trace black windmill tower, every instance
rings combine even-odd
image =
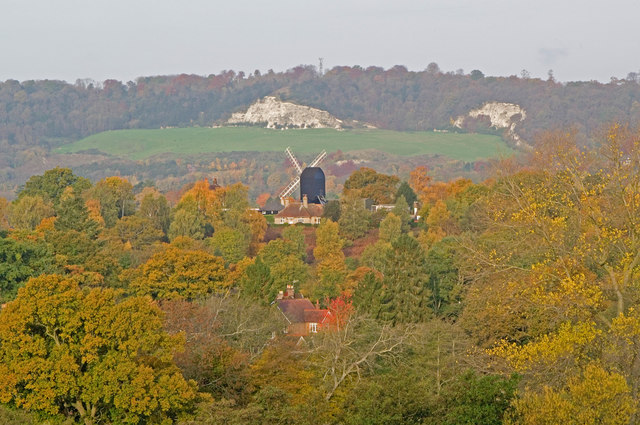
[[[323,171],[318,165],[326,158],[327,154],[324,150],[311,162],[309,166],[303,169],[298,161],[292,153],[289,147],[285,151],[288,158],[295,168],[297,173],[296,178],[290,182],[280,195],[280,198],[283,204],[285,199],[289,196],[300,186],[300,201],[302,202],[306,194],[308,203],[325,204],[326,189],[325,188],[325,176]]]

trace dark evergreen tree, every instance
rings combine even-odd
[[[98,231],[98,223],[89,218],[89,212],[82,199],[72,195],[64,196],[56,211],[57,217],[54,225],[56,230],[61,231],[67,231],[72,230],[86,234],[91,239],[96,238]]]
[[[381,305],[380,303],[382,294],[383,286],[382,279],[376,277],[375,272],[368,272],[358,284],[353,295],[353,305],[360,312],[369,314],[376,319],[379,318]]]
[[[396,193],[395,197],[396,201],[401,196],[403,196],[410,208],[413,207],[414,202],[417,201],[417,195],[407,182],[403,181],[400,185]]]
[[[431,292],[428,287],[429,277],[425,262],[425,253],[416,239],[404,233],[391,244],[393,249],[388,252],[384,266],[383,289],[380,293],[381,312],[380,317],[384,320],[394,323],[407,323],[425,321],[431,314],[429,303]]]
[[[400,217],[402,225],[402,230],[405,232],[409,231],[411,220],[412,222],[412,217],[409,211],[409,206],[404,196],[400,195],[396,200],[395,206],[393,212],[396,216]]]
[[[431,306],[436,315],[441,316],[455,316],[461,308],[462,285],[459,278],[459,271],[455,260],[458,253],[456,249],[457,245],[452,238],[446,238],[432,245],[426,256],[426,262],[430,276],[429,281],[429,288],[432,292],[431,301]]]
[[[331,200],[325,203],[322,217],[337,222],[340,218],[340,202],[336,200]]]

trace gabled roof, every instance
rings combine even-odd
[[[323,323],[329,314],[329,310],[325,309],[315,309],[311,310],[304,309],[304,322],[309,323]]]
[[[277,300],[278,306],[287,319],[292,323],[305,323],[305,310],[314,310],[315,308],[313,304],[309,300],[305,298],[298,299],[283,299]]]
[[[296,203],[291,203],[278,213],[275,217],[285,217],[302,218],[321,217],[323,213],[323,209],[322,205],[316,204],[308,204],[306,208],[302,203],[294,202]]]

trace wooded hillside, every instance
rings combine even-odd
[[[464,178],[437,182],[426,167],[415,167],[408,181],[364,167],[351,172],[338,200],[326,204],[320,225],[269,225],[264,216],[249,208],[248,188],[240,183],[221,187],[203,179],[184,187],[173,202],[153,187],[136,187],[117,175],[92,183],[67,169],[56,168],[30,178],[14,201],[0,200],[0,392],[0,420],[12,424],[43,421],[92,424],[148,423],[213,424],[555,424],[639,424],[640,264],[640,131],[614,124],[594,148],[580,149],[571,130],[547,132],[525,160],[504,159],[491,179],[478,184]],[[300,322],[280,308],[286,302],[304,301]],[[365,207],[364,198],[394,207],[373,212]],[[409,213],[414,201],[419,205],[419,219]]]
[[[640,119],[640,84],[634,79],[613,81],[608,84],[593,82],[576,82],[560,83],[550,80],[513,77],[486,77],[479,71],[468,75],[441,72],[431,67],[429,71],[411,72],[399,65],[387,70],[377,67],[335,67],[320,77],[312,66],[299,66],[286,72],[248,75],[229,71],[207,76],[188,75],[144,77],[128,82],[109,80],[99,83],[78,80],[74,85],[56,81],[7,81],[0,84],[0,149],[15,145],[51,147],[107,130],[135,128],[157,128],[165,126],[208,126],[226,119],[234,112],[269,94],[275,94],[284,99],[326,110],[339,118],[352,119],[370,123],[381,128],[401,130],[428,130],[450,126],[450,120],[490,101],[519,103],[527,112],[527,118],[522,126],[523,138],[531,140],[537,130],[573,126],[587,139],[593,138],[594,132],[613,119],[634,123]]]

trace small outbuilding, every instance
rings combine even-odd
[[[263,207],[262,207],[258,210],[264,215],[273,215],[278,214],[282,209],[283,211],[284,207],[278,199],[270,198],[269,198]]]

